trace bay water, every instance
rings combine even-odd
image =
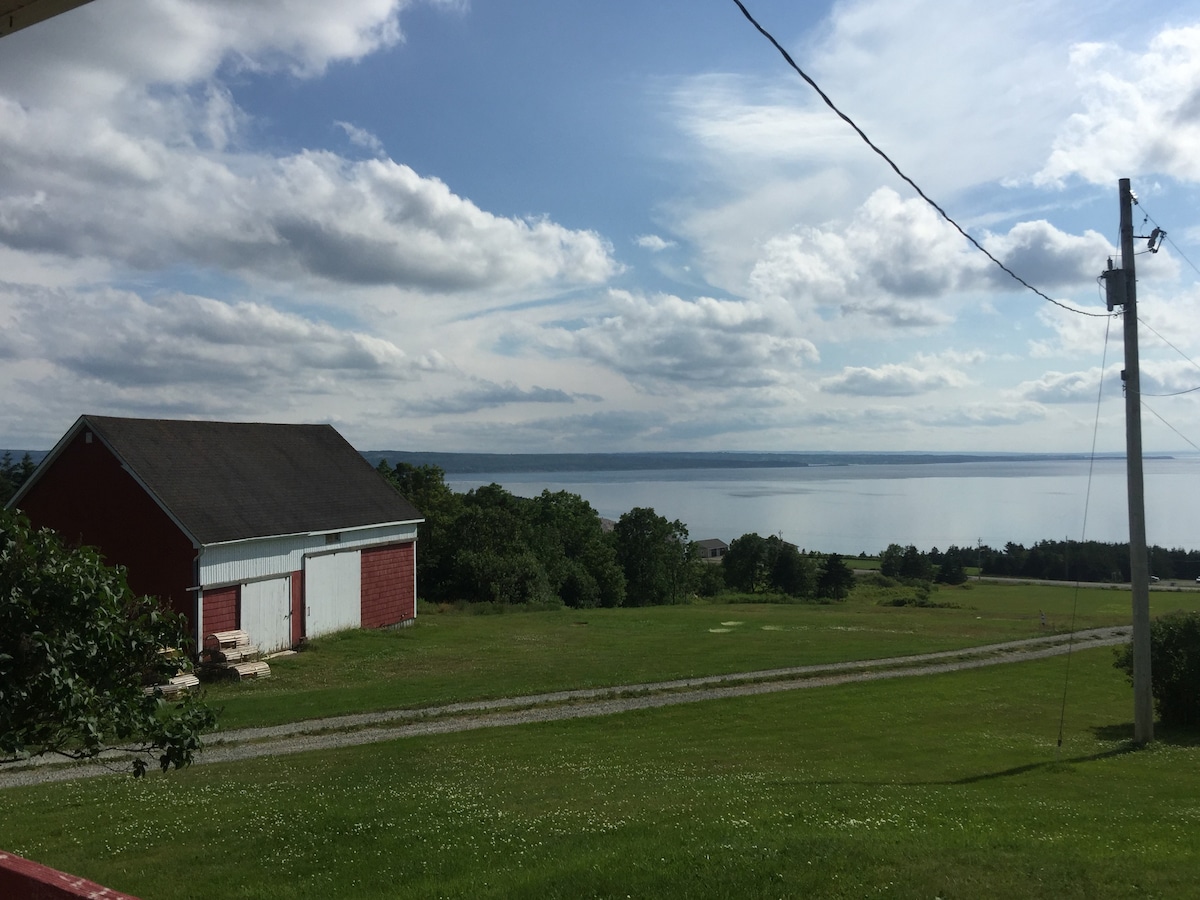
[[[914,545],[923,550],[983,543],[1000,549],[1008,541],[1029,545],[1043,539],[1093,540],[1119,543],[1129,540],[1125,460],[1104,457],[1095,461],[1026,459],[1003,461],[768,468],[670,469],[647,471],[545,472],[446,475],[447,484],[459,492],[496,482],[517,496],[534,497],[544,490],[572,492],[585,498],[601,516],[615,520],[634,507],[652,507],[659,515],[684,522],[692,539],[719,538],[727,542],[746,533],[775,534],[803,549],[852,555],[877,553],[889,544]],[[1144,465],[1147,541],[1152,545],[1200,550],[1200,457],[1146,458]]]

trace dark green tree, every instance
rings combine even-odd
[[[812,596],[816,585],[816,573],[812,562],[802,555],[796,547],[777,538],[773,538],[778,544],[771,562],[770,585],[773,590],[793,598],[803,598]],[[773,540],[769,537],[768,544]]]
[[[533,548],[545,566],[552,590],[569,606],[579,608],[602,606],[615,607],[624,603],[625,581],[613,544],[606,540],[598,514],[588,502],[578,495],[564,491],[552,492],[546,490],[529,505],[526,541]]]
[[[457,548],[454,542],[454,525],[462,510],[462,495],[456,493],[446,484],[444,471],[436,465],[415,466],[402,462],[391,468],[386,460],[382,460],[376,468],[397,490],[417,508],[425,520],[418,528],[417,585],[421,596],[433,600],[449,599],[454,574],[454,555]]]
[[[1151,624],[1151,689],[1159,718],[1164,725],[1192,728],[1200,727],[1200,611],[1177,611],[1155,619]],[[1133,651],[1131,643],[1119,650],[1114,665],[1125,672],[1132,685],[1133,671]]]
[[[941,583],[956,585],[964,583],[967,579],[967,574],[960,558],[950,555],[948,550],[938,570],[936,580]]]
[[[902,576],[905,549],[898,544],[892,542],[880,555],[880,571],[882,575],[891,578],[897,578]]]
[[[678,520],[671,521],[659,515],[651,508],[634,508],[619,519],[613,532],[616,554],[626,579],[626,605],[640,606],[683,602],[691,591],[691,564],[695,554],[694,545],[689,541],[687,527]]]
[[[900,576],[905,579],[921,581],[927,581],[932,579],[933,571],[928,556],[920,551],[913,545],[908,545],[904,550],[901,566]]]
[[[723,566],[719,563],[713,563],[697,560],[696,564],[697,568],[696,577],[693,582],[697,596],[709,598],[718,596],[725,591],[728,587]]]
[[[463,508],[450,528],[451,565],[445,585],[449,586],[452,596],[470,601],[490,601],[509,604],[550,602],[553,594],[544,562],[530,545],[527,535],[531,501],[512,494],[494,482],[469,492],[462,499]]]
[[[14,495],[17,489],[13,482],[12,474],[13,466],[11,453],[6,451],[0,459],[0,507],[7,503],[10,498]]]
[[[842,600],[846,598],[854,584],[854,575],[841,556],[835,553],[827,556],[817,581],[816,593],[818,597],[836,600]]]
[[[770,568],[767,540],[756,533],[747,533],[732,541],[726,553],[721,560],[721,565],[724,570],[726,582],[733,590],[745,593],[758,593],[766,589],[769,582]]]
[[[189,765],[200,746],[200,735],[215,725],[214,713],[193,697],[169,704],[159,692],[145,693],[144,687],[166,682],[180,667],[179,656],[166,650],[182,651],[188,644],[186,622],[152,598],[133,595],[122,570],[106,566],[97,552],[87,547],[69,551],[49,529],[34,530],[22,515],[0,510],[0,758],[12,759],[30,755],[56,754],[79,759],[94,757],[107,748],[119,748],[150,756],[163,770]],[[134,775],[143,774],[147,765],[142,755],[133,761]]]

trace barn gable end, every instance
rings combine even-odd
[[[339,628],[392,626],[415,616],[415,544],[421,514],[402,497],[330,426],[201,422],[82,416],[11,501],[37,525],[48,525],[70,541],[97,546],[110,563],[126,566],[134,590],[159,596],[190,620],[198,647],[212,632],[253,628],[266,649],[279,649]]]

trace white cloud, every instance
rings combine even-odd
[[[1025,281],[1046,292],[1058,288],[1078,289],[1080,285],[1094,281],[1116,248],[1099,232],[1088,230],[1082,235],[1068,235],[1045,220],[1019,222],[1006,234],[986,235],[982,242],[986,248]],[[987,270],[998,287],[1011,290],[1015,285],[1010,276],[994,266]]]
[[[520,339],[552,355],[573,355],[608,367],[644,390],[659,391],[672,387],[714,388],[785,383],[794,380],[803,366],[819,359],[813,343],[796,333],[796,320],[787,307],[777,303],[707,298],[687,300],[671,295],[644,296],[616,290],[610,294],[611,312],[590,319],[580,327],[549,327],[525,333]]]
[[[98,257],[135,269],[154,271],[191,266],[298,284],[382,284],[442,293],[491,291],[499,295],[602,282],[617,271],[609,244],[592,231],[567,229],[545,218],[515,219],[491,215],[441,182],[385,158],[353,162],[323,150],[276,156],[242,149],[246,121],[220,80],[225,69],[283,70],[301,78],[320,73],[330,62],[353,60],[399,40],[398,15],[408,2],[361,0],[332,7],[307,0],[261,4],[176,0],[147,7],[107,1],[75,11],[45,30],[31,29],[7,39],[0,67],[0,245],[75,260]],[[376,153],[381,147],[374,136],[348,123],[340,123],[350,140]],[[32,65],[49,57],[63,60],[62,65]]]
[[[1194,150],[1200,141],[1200,25],[1163,29],[1140,54],[1111,44],[1079,43],[1071,53],[1071,66],[1083,110],[1070,115],[1054,142],[1052,153],[1034,180],[1042,184],[1060,184],[1073,175],[1094,183],[1113,184],[1119,177],[1155,173],[1190,182],[1200,181],[1200,159]]]
[[[1048,372],[1036,380],[1024,382],[1018,386],[1016,392],[1019,397],[1041,403],[1055,404],[1088,402],[1095,403],[1101,392],[1101,370],[1097,367],[1087,370],[1067,373],[1054,371]],[[1115,389],[1120,392],[1119,376],[1120,366],[1110,368],[1104,374],[1105,384],[1103,393],[1108,394]]]
[[[972,383],[965,373],[945,359],[933,357],[918,357],[913,364],[889,364],[873,367],[846,367],[837,375],[822,379],[818,383],[821,390],[827,393],[863,396],[915,396],[938,391],[947,388],[963,387]]]
[[[373,156],[380,157],[385,155],[383,144],[377,136],[366,130],[358,127],[351,123],[338,120],[333,124],[342,130],[351,144],[367,151]]]
[[[152,85],[201,83],[213,77],[222,66],[253,72],[283,72],[296,77],[314,77],[336,61],[353,61],[402,40],[399,15],[413,3],[409,0],[342,0],[334,11],[319,0],[285,0],[271,3],[230,0],[164,0],[149,4],[135,0],[105,0],[84,6],[54,21],[53,27],[40,26],[5,39],[5,52],[0,58],[0,83],[33,102],[64,99],[83,108],[129,89]]]
[[[526,389],[512,382],[498,383],[476,378],[470,387],[444,396],[427,397],[401,401],[401,407],[409,413],[451,415],[478,412],[516,404],[571,404],[581,400],[594,402],[601,399],[595,395],[579,395],[555,388],[548,388],[536,385]]]
[[[637,236],[634,240],[636,245],[644,249],[657,253],[672,247],[676,246],[676,242],[666,240],[658,235],[650,234]]]
[[[34,360],[65,377],[108,386],[118,392],[182,384],[202,393],[238,394],[324,392],[332,380],[402,382],[414,379],[424,363],[411,360],[393,343],[363,333],[341,329],[254,303],[230,304],[197,296],[175,295],[146,299],[132,293],[110,290],[86,293],[5,286],[0,291],[0,301],[8,319],[6,334],[7,356],[18,361]]]
[[[0,155],[7,154],[14,176],[0,196],[0,239],[12,247],[74,258],[103,254],[137,269],[159,269],[187,263],[281,280],[387,284],[449,293],[487,288],[502,292],[559,284],[600,283],[616,271],[607,243],[591,232],[569,230],[547,220],[522,221],[493,216],[452,192],[446,185],[389,160],[347,161],[327,152],[307,152],[273,161],[260,157],[215,157],[117,133],[104,124],[100,133],[69,135],[66,117],[38,140],[22,128],[3,129],[6,118],[23,118],[10,103],[0,111]],[[53,171],[46,167],[47,157],[57,157]]]
[[[769,239],[749,277],[756,294],[785,298],[802,310],[826,310],[829,315],[861,315],[887,326],[932,327],[952,322],[951,312],[934,304],[938,298],[976,283],[985,261],[922,200],[902,200],[892,189],[882,188],[873,193],[845,227],[805,228]]]

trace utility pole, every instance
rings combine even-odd
[[[1137,201],[1130,189],[1129,178],[1119,179],[1121,267],[1117,269],[1110,268],[1104,273],[1109,311],[1116,305],[1123,305],[1125,367],[1123,374],[1126,410],[1126,448],[1131,590],[1132,601],[1134,708],[1134,742],[1143,745],[1153,741],[1153,705],[1151,685],[1151,665],[1148,555],[1147,557],[1142,452],[1140,380],[1137,329],[1136,284],[1133,241],[1132,204]]]

